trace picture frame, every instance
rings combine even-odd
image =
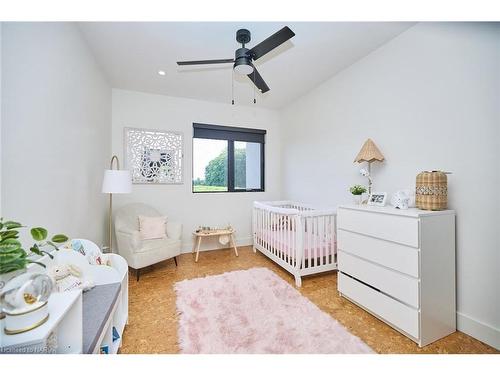
[[[387,198],[387,193],[385,192],[372,192],[369,196],[367,204],[369,205],[382,207],[385,206]]]

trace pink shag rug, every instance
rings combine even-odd
[[[242,354],[273,353],[374,353],[360,338],[351,334],[338,322],[320,309],[272,271],[265,268],[253,268],[248,270],[237,271],[179,282],[175,285],[177,296],[177,309],[179,313],[179,341],[181,352],[185,354],[203,354],[214,353],[221,354],[238,353]]]

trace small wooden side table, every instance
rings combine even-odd
[[[234,248],[235,254],[237,256],[239,256],[237,248],[235,243],[234,236],[234,230],[219,230],[215,231],[206,231],[192,232],[195,237],[195,241],[193,246],[192,253],[196,252],[195,262],[198,262],[200,247],[202,238],[212,237],[217,236],[222,236],[226,235],[229,236],[231,246]]]

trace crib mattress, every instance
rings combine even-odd
[[[333,255],[336,247],[336,243],[335,239],[328,239],[322,238],[318,235],[309,235],[304,237],[304,253],[305,259],[311,259],[323,256]],[[296,232],[290,230],[281,232],[280,236],[278,231],[270,230],[265,230],[257,234],[257,237],[262,241],[268,244],[274,248],[278,248],[288,256],[295,256],[292,245],[280,237],[292,239]]]

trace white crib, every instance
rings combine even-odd
[[[254,202],[253,209],[253,235],[254,253],[257,249],[294,275],[297,287],[301,287],[301,277],[304,276],[337,269],[337,262],[335,228],[335,209],[323,210],[312,206],[290,201],[276,201],[274,202]]]

